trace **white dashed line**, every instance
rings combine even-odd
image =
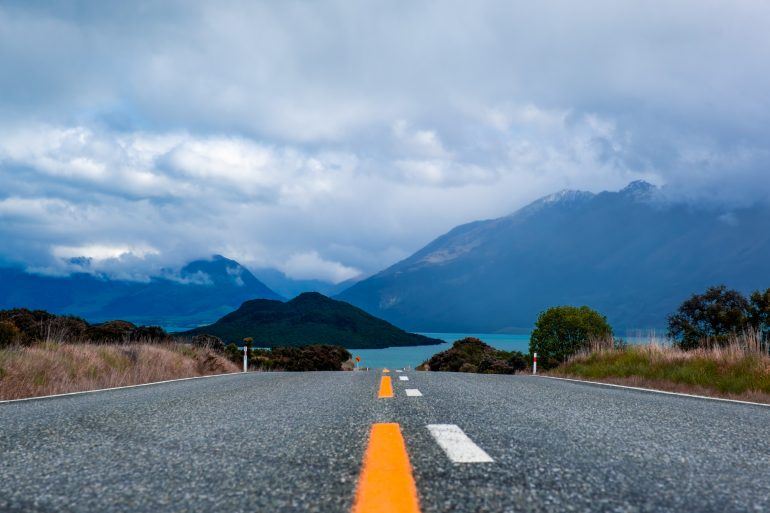
[[[406,376],[399,376],[399,380],[402,381],[409,381],[409,378]]]
[[[404,372],[402,370],[398,369],[397,368],[396,372],[399,373]]]
[[[421,397],[423,394],[417,389],[405,389],[406,395],[409,397]]]
[[[426,426],[437,443],[444,451],[451,461],[458,463],[488,463],[494,461],[487,453],[473,442],[457,425],[445,424],[435,424]]]

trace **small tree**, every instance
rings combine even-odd
[[[538,352],[538,364],[545,369],[555,367],[577,352],[588,347],[589,342],[593,339],[612,337],[612,329],[604,316],[589,307],[560,306],[551,308],[540,314],[537,320],[530,341],[530,353]]]
[[[750,300],[751,308],[749,321],[752,328],[760,332],[764,340],[770,339],[770,288],[762,292],[756,291],[751,295]]]
[[[229,343],[224,350],[225,355],[228,359],[237,364],[242,360],[242,352],[235,343]]]
[[[740,292],[727,288],[723,285],[708,288],[705,293],[693,295],[681,305],[675,314],[670,316],[668,320],[668,336],[673,339],[678,347],[688,350],[699,347],[726,344],[730,335],[740,333],[751,327],[750,321],[752,316],[751,305]]]
[[[1,348],[19,343],[21,339],[21,332],[11,321],[0,321],[0,348]]]

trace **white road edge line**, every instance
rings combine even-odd
[[[409,378],[406,376],[399,376],[399,380],[402,381],[409,381]]]
[[[568,381],[572,382],[610,387],[662,394],[717,401],[734,403],[757,406],[761,406],[766,408],[770,407],[770,404],[746,401],[724,398],[668,391],[650,388],[638,387],[608,383],[568,378],[538,375],[534,377],[548,379]]]
[[[421,397],[423,394],[417,389],[405,389],[406,395],[409,397]]]
[[[217,374],[202,376],[198,376],[153,382],[131,385],[108,388],[89,390],[43,396],[38,396],[25,398],[6,400],[0,400],[0,404],[2,404],[55,398],[102,392],[124,389],[134,388],[189,380],[210,378],[228,376],[239,374],[247,374],[239,370],[239,372],[221,374]]]
[[[459,463],[489,463],[494,461],[485,451],[478,446],[465,434],[461,428],[456,425],[450,424],[433,424],[426,426],[436,442],[443,450],[452,462]]]

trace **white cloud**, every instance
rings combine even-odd
[[[69,259],[83,257],[97,261],[101,261],[111,259],[119,259],[123,257],[132,256],[142,259],[149,255],[158,255],[158,250],[148,246],[120,245],[98,244],[91,244],[82,246],[54,246],[52,249],[53,256],[62,259]]]
[[[195,0],[147,4],[143,9],[86,2],[80,9],[8,1],[0,6],[0,257],[54,269],[62,248],[154,248],[158,253],[105,259],[101,267],[119,272],[134,266],[146,274],[212,253],[222,253],[247,264],[278,267],[297,259],[299,275],[336,279],[354,271],[375,272],[459,223],[506,214],[538,197],[564,188],[615,189],[638,177],[668,184],[677,195],[745,203],[770,196],[770,146],[768,142],[770,69],[756,64],[770,61],[767,31],[770,5],[753,2],[710,4],[707,10],[696,0],[657,4],[595,0],[583,3],[561,0],[533,3],[497,0],[360,4],[339,0],[315,2],[220,2]]]
[[[349,279],[357,277],[361,274],[361,270],[346,266],[338,262],[325,260],[315,251],[308,252],[294,254],[289,257],[289,259],[278,268],[291,278],[298,279],[319,279],[331,282],[336,284]]]
[[[393,125],[392,132],[398,144],[397,151],[404,154],[418,157],[433,158],[450,158],[451,154],[445,148],[437,133],[432,130],[415,130],[411,128],[405,120],[399,120]]]

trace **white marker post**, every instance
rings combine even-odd
[[[247,372],[248,358],[248,346],[244,344],[243,349],[244,353],[243,360],[243,372]]]
[[[536,352],[534,353],[533,354],[533,374],[537,374],[537,352]]]

